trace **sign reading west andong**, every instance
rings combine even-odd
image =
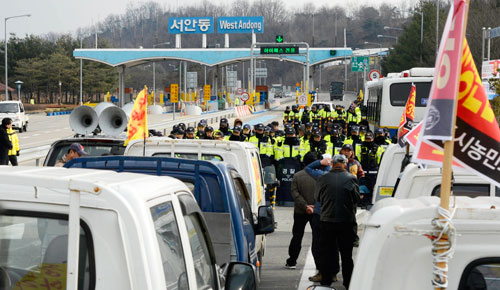
[[[172,34],[210,34],[214,32],[214,17],[168,17],[168,32]]]
[[[250,17],[218,17],[217,33],[221,34],[232,33],[252,33],[252,31],[255,33],[264,33],[264,18],[261,16],[252,16]]]

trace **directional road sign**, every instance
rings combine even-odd
[[[283,54],[287,55],[294,54],[299,54],[299,47],[297,46],[279,46],[274,47],[261,47],[260,50],[260,54],[264,55],[273,54]]]
[[[368,67],[369,62],[369,58],[364,56],[356,56],[358,57],[353,56],[351,60],[351,71],[363,71],[367,69]]]
[[[283,43],[284,39],[282,35],[277,35],[275,39],[276,41],[276,43]]]

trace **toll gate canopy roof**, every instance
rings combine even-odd
[[[157,60],[183,60],[208,66],[225,65],[250,60],[251,56],[251,48],[186,48],[184,49],[78,49],[74,50],[73,55],[76,59],[82,59],[100,62],[115,67],[122,66],[127,67],[131,67]],[[310,65],[315,65],[341,59],[352,57],[352,49],[343,47],[339,48],[316,48],[309,48]],[[302,64],[306,64],[306,57],[302,54],[306,54],[306,48],[300,48],[300,53],[299,55],[273,54],[260,55],[260,48],[256,48],[253,55],[261,59],[266,59],[287,61]]]

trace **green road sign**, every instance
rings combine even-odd
[[[260,53],[268,55],[269,54],[299,54],[299,47],[297,46],[281,46],[279,47],[261,47],[260,49]]]
[[[275,39],[276,41],[276,43],[283,43],[284,40],[282,35],[277,35]]]
[[[369,62],[369,58],[368,57],[360,56],[355,57],[353,56],[351,60],[351,71],[355,72],[359,71],[363,71],[368,69]]]

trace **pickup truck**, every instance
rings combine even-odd
[[[161,176],[168,176],[176,178],[182,181],[190,188],[205,216],[211,236],[215,238],[217,261],[222,264],[231,261],[240,261],[252,263],[258,268],[262,257],[258,256],[255,243],[256,235],[274,232],[273,226],[267,227],[258,222],[254,223],[249,201],[249,196],[241,176],[232,165],[220,162],[181,159],[175,158],[155,157],[107,156],[105,157],[91,157],[74,159],[64,165],[68,168],[89,168],[127,172],[140,173]],[[232,228],[232,234],[229,238],[220,234],[219,229],[224,226]],[[231,222],[224,223],[224,213],[229,215]],[[263,206],[258,209],[267,208],[272,216],[272,210],[270,206]]]
[[[436,231],[432,224],[438,213],[439,197],[426,196],[413,199],[384,199],[377,202],[367,214],[367,222],[362,226],[364,230],[354,263],[354,267],[349,290],[398,290],[402,289],[409,290],[435,289],[430,282],[433,278],[433,270],[430,235],[434,235]],[[458,290],[481,289],[500,289],[500,206],[500,197],[480,197],[474,198],[459,196],[450,200],[450,207],[455,210],[452,222],[456,230],[453,257],[449,260],[447,273],[448,289]],[[307,289],[338,289],[333,287],[312,286]]]
[[[254,216],[254,221],[256,221],[259,207],[265,205],[265,196],[262,166],[258,149],[255,145],[247,142],[224,141],[208,140],[178,140],[162,137],[152,137],[147,139],[145,149],[143,140],[133,140],[129,142],[124,154],[126,156],[139,156],[170,157],[200,160],[211,160],[222,161],[233,165],[243,178],[246,187],[250,195],[250,199],[251,209]],[[259,257],[263,258],[265,254],[265,235],[259,235],[256,240],[257,250]],[[259,263],[262,265],[262,258]]]
[[[0,266],[0,287],[7,289],[57,288],[64,289],[224,289],[242,289],[246,286],[256,290],[256,275],[254,265],[238,262],[232,262],[222,269],[217,266],[211,240],[204,217],[193,196],[185,184],[175,178],[97,170],[36,167],[2,167],[0,171],[0,197],[2,210],[0,214],[1,253]],[[263,210],[258,218],[265,221],[267,212]]]
[[[2,101],[0,104],[0,120],[7,118],[11,118],[13,121],[13,128],[17,129],[20,133],[22,132],[26,132],[28,127],[29,119],[28,115],[26,113],[22,102],[18,101]]]

